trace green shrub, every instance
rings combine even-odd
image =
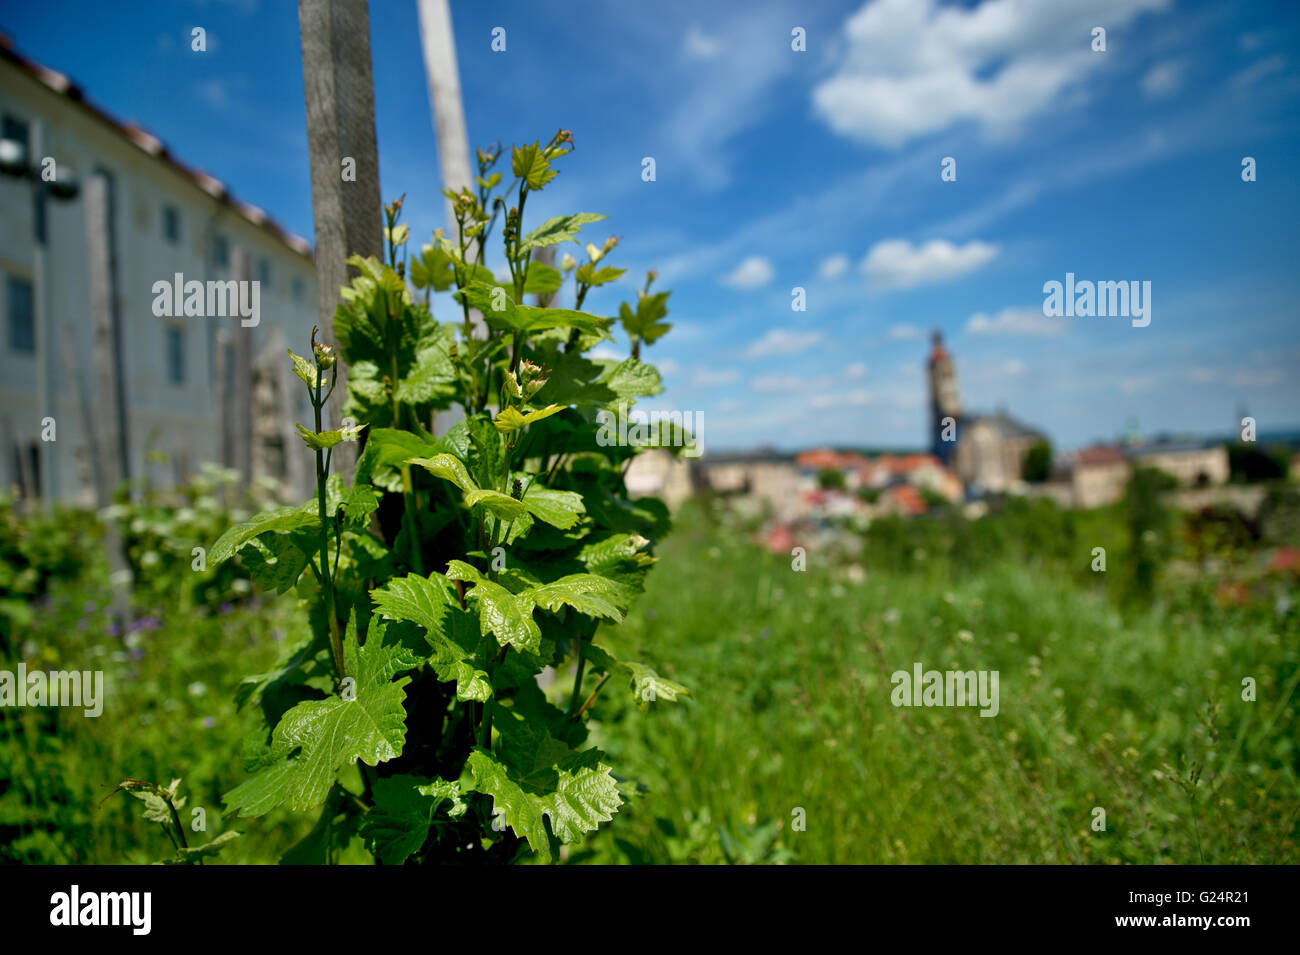
[[[689,692],[643,664],[620,662],[595,636],[599,622],[621,622],[653,561],[653,544],[668,531],[667,510],[657,499],[629,500],[622,474],[638,450],[604,440],[601,426],[640,397],[661,391],[660,377],[638,354],[666,333],[667,292],[652,292],[653,272],[635,301],[619,309],[632,354],[623,361],[586,357],[585,352],[608,337],[613,321],[580,310],[589,291],[624,273],[603,263],[615,239],[556,269],[534,258],[536,250],[576,239],[580,227],[605,217],[587,213],[554,217],[526,232],[523,217],[527,200],[549,182],[572,140],[563,130],[549,141],[513,149],[511,185],[499,196],[498,151],[480,153],[477,189],[452,194],[459,240],[440,235],[407,260],[400,201],[387,206],[387,262],[352,257],[356,270],[333,321],[338,351],[314,340],[308,357],[291,356],[315,409],[314,422],[298,431],[317,463],[315,500],[263,513],[227,531],[208,554],[214,566],[236,555],[267,591],[292,592],[303,601],[312,631],[272,671],[245,679],[239,697],[265,719],[243,748],[249,778],[224,796],[230,811],[252,818],[281,807],[318,814],[316,828],[283,859],[317,863],[345,858],[361,845],[381,863],[548,860],[618,813],[625,796],[603,752],[587,744],[586,712],[610,678],[640,701],[670,701]],[[442,324],[409,291],[407,277],[418,291],[454,293],[462,320]],[[341,358],[348,364],[346,420],[328,428],[324,417]],[[337,445],[363,440],[351,487],[329,469]],[[498,228],[510,277],[500,282],[484,263],[488,237]],[[528,294],[554,301],[571,275],[575,309],[526,304]],[[435,413],[456,407],[464,419],[437,436],[426,427]],[[474,312],[481,313],[487,334],[476,333]],[[538,681],[555,673],[548,693]]]

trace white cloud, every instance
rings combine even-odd
[[[1244,91],[1272,73],[1282,71],[1286,65],[1286,57],[1281,54],[1277,54],[1257,62],[1232,76],[1229,81],[1234,90]]]
[[[1263,369],[1238,372],[1232,376],[1231,384],[1236,387],[1269,387],[1277,385],[1283,382],[1285,377],[1280,369]]]
[[[770,330],[759,340],[751,344],[745,351],[746,358],[761,358],[776,355],[786,355],[801,352],[810,348],[822,341],[823,337],[820,332],[797,329],[787,329],[775,328]]]
[[[720,280],[725,285],[744,291],[753,290],[765,286],[771,282],[775,274],[772,264],[767,258],[760,256],[751,256],[739,264],[735,269]]]
[[[733,368],[716,368],[708,366],[694,369],[691,380],[692,386],[704,388],[736,383],[740,378],[740,372]]]
[[[923,284],[947,281],[975,271],[992,261],[999,252],[997,245],[973,240],[960,247],[946,240],[935,240],[916,246],[905,240],[883,240],[873,245],[861,263],[861,268],[877,288],[907,288]]]
[[[1179,61],[1167,61],[1158,64],[1149,70],[1143,77],[1140,84],[1143,94],[1150,99],[1159,99],[1168,97],[1176,93],[1182,88],[1185,70],[1185,64]]]
[[[664,70],[654,85],[662,91],[661,121],[644,135],[647,142],[661,144],[647,149],[646,154],[658,157],[658,175],[662,181],[671,169],[681,169],[707,190],[724,188],[731,180],[731,166],[743,157],[731,147],[733,139],[765,118],[779,99],[771,92],[784,76],[799,67],[799,57],[771,55],[771,37],[780,32],[789,37],[788,14],[777,6],[760,8],[756,5],[741,8],[726,22],[713,23],[711,35],[700,34],[695,41],[695,57],[687,70]],[[632,6],[636,13],[638,33],[644,29],[640,7]],[[687,56],[692,56],[688,35]],[[697,54],[709,52],[707,59]],[[639,184],[638,177],[628,180]]]
[[[864,406],[876,403],[876,397],[870,392],[864,389],[857,389],[847,392],[830,392],[813,395],[808,402],[814,408],[822,408],[846,406]]]
[[[984,335],[1049,336],[1059,334],[1065,330],[1066,325],[1060,321],[1049,318],[1044,315],[1041,307],[1031,306],[1029,307],[1007,307],[992,316],[985,313],[976,313],[967,322],[966,331],[972,334]]]
[[[897,341],[914,341],[923,339],[925,334],[924,330],[918,326],[907,323],[901,323],[893,326],[888,331],[887,336],[890,340]]]
[[[824,280],[832,280],[838,278],[846,272],[850,264],[848,256],[843,254],[835,254],[824,260],[819,266],[818,277]]]
[[[977,6],[941,5],[939,0],[877,0],[866,3],[845,22],[845,54],[837,70],[813,90],[814,111],[836,132],[858,141],[892,148],[963,122],[974,122],[988,132],[1004,136],[1021,129],[1028,120],[1043,113],[1106,61],[1106,54],[1091,51],[1091,27],[1102,23],[1113,32],[1146,11],[1165,10],[1172,0],[989,0]]]
[[[830,379],[824,375],[814,377],[778,374],[755,377],[750,384],[751,389],[758,392],[773,392],[778,393],[803,391],[813,388],[824,388],[830,386]]]
[[[868,372],[868,366],[862,362],[853,362],[845,368],[843,373],[846,378],[851,379],[864,378]]]
[[[682,369],[679,363],[672,359],[666,359],[654,363],[655,368],[659,371],[661,377],[665,377],[674,375]]]
[[[712,60],[717,56],[720,48],[718,40],[706,34],[693,24],[689,29],[683,41],[683,48],[688,58],[699,60]]]

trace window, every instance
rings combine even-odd
[[[217,267],[222,268],[228,267],[230,262],[230,250],[228,241],[225,236],[219,234],[214,236],[213,241],[213,256]]]
[[[4,115],[0,132],[0,139],[11,141],[17,144],[20,149],[20,153],[12,157],[15,162],[26,165],[30,165],[28,154],[30,149],[28,124],[10,115]],[[5,157],[7,162],[10,157]]]
[[[306,282],[300,277],[294,277],[292,284],[292,296],[295,303],[301,304],[305,301],[306,293]]]
[[[179,244],[181,240],[181,231],[179,210],[174,206],[169,204],[163,207],[162,217],[164,238],[171,244]]]
[[[257,279],[260,284],[262,292],[270,291],[272,285],[271,268],[269,261],[265,259],[261,259],[258,263],[257,270]]]
[[[7,303],[10,349],[15,352],[26,354],[35,354],[34,292],[32,284],[27,280],[11,276],[7,280]]]
[[[175,385],[183,385],[185,380],[185,341],[183,328],[173,325],[167,325],[165,332],[165,337],[168,381]]]
[[[13,484],[17,486],[20,496],[24,498],[34,498],[39,496],[40,480],[40,451],[37,443],[33,442],[26,445],[13,444]]]

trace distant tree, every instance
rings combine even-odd
[[[1044,440],[1035,443],[1028,450],[1022,466],[1022,478],[1026,481],[1032,483],[1041,483],[1047,481],[1051,473],[1053,452],[1050,442]]]
[[[818,477],[819,487],[824,490],[829,490],[833,489],[842,491],[846,489],[846,480],[843,472],[837,469],[831,468],[824,468],[819,472]]]
[[[1236,443],[1228,447],[1231,480],[1235,483],[1242,483],[1282,479],[1286,477],[1288,468],[1286,449],[1269,448],[1262,449],[1252,444]]]
[[[946,507],[950,504],[948,498],[928,487],[921,487],[919,490],[920,495],[928,510]]]
[[[1177,480],[1164,472],[1149,468],[1138,468],[1133,472],[1126,489],[1123,506],[1129,537],[1130,551],[1133,557],[1133,574],[1130,580],[1129,598],[1135,600],[1148,599],[1152,596],[1159,571],[1170,549],[1170,535],[1174,514],[1162,498],[1163,493],[1177,486]]]
[[[874,504],[878,502],[880,495],[879,489],[867,487],[858,488],[857,494],[860,499],[869,504]]]

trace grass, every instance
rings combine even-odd
[[[661,560],[627,622],[602,636],[619,657],[643,661],[694,690],[692,701],[639,703],[614,681],[596,698],[592,740],[612,755],[627,801],[612,823],[564,854],[569,862],[818,863],[1289,863],[1300,861],[1300,787],[1297,745],[1300,613],[1277,578],[1246,602],[1217,603],[1205,577],[1165,572],[1160,591],[1122,602],[1126,556],[1118,515],[1003,517],[970,524],[912,523],[841,538],[839,550],[809,543],[805,572],[758,547],[732,519],[691,506],[659,549]],[[208,813],[206,839],[223,831],[220,795],[244,778],[239,750],[257,714],[237,711],[232,696],[242,675],[268,669],[305,624],[290,600],[248,600],[209,613],[188,605],[154,607],[149,625],[124,639],[107,632],[103,567],[95,565],[79,580],[58,580],[21,630],[21,653],[31,667],[104,668],[111,704],[98,720],[60,709],[0,709],[0,860],[59,863],[149,862],[170,855],[166,836],[126,794],[100,801],[121,779],[182,780],[182,792]],[[1001,712],[986,719],[974,708],[899,708],[892,705],[890,674],[919,662],[927,669],[998,670]],[[222,862],[276,862],[308,833],[315,819],[280,811],[237,826],[244,833],[221,854]],[[1091,548],[1100,540],[1110,551],[1106,575],[1089,571]],[[1255,681],[1255,701],[1242,700],[1245,677]],[[348,850],[342,861],[366,861],[364,853]]]
[[[1189,614],[1162,598],[1123,613],[1108,597],[1103,580],[1089,584],[1060,569],[1001,560],[962,575],[922,566],[866,571],[852,560],[808,558],[808,571],[792,571],[790,557],[770,555],[694,513],[681,520],[632,619],[605,637],[622,657],[645,659],[696,691],[694,703],[633,705],[614,695],[597,704],[598,740],[645,790],[573,860],[853,863],[1294,863],[1300,855],[1296,736],[1298,663],[1296,615],[1266,611]],[[998,670],[1001,713],[986,719],[970,708],[895,708],[889,674],[920,661],[927,669]],[[1256,680],[1256,701],[1242,701],[1244,677]]]

